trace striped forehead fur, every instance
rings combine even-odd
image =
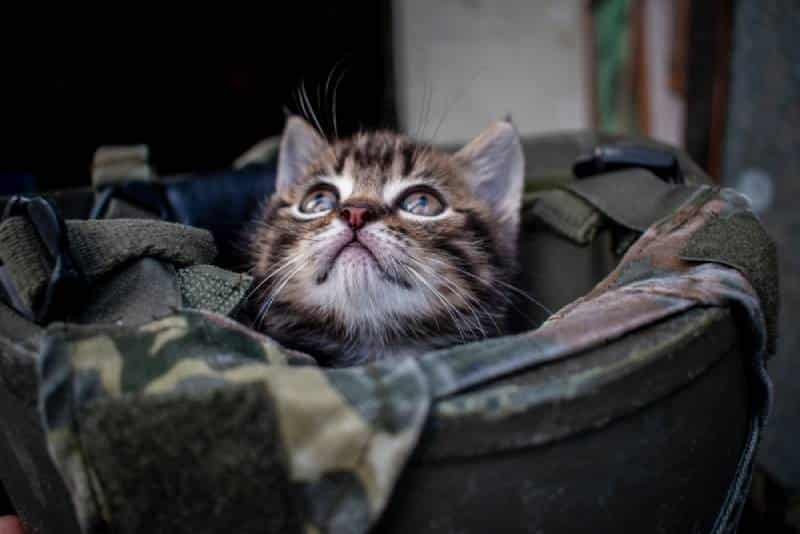
[[[360,182],[364,188],[374,191],[381,191],[388,181],[400,179],[412,179],[416,177],[445,178],[458,174],[449,155],[434,150],[430,145],[419,144],[404,136],[385,131],[380,131],[371,134],[365,133],[358,134],[351,139],[337,141],[320,153],[318,158],[307,169],[308,175],[339,175],[348,176]]]
[[[254,325],[285,344],[310,353],[322,363],[336,366],[357,364],[398,355],[415,354],[500,333],[509,296],[504,289],[514,270],[515,244],[494,224],[491,207],[475,196],[466,177],[464,164],[452,155],[386,130],[322,144],[302,167],[302,179],[287,190],[270,198],[257,221],[257,229],[251,237],[252,272],[259,282],[250,304]],[[446,210],[434,218],[406,213],[395,201],[419,184],[441,197]],[[336,186],[340,203],[329,211],[306,218],[297,215],[304,197],[322,182]],[[341,216],[349,206],[365,207],[371,215],[368,223],[356,229]],[[367,252],[342,254],[354,240]]]

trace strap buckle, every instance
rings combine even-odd
[[[23,316],[37,323],[42,324],[65,317],[70,305],[85,298],[88,284],[84,276],[69,253],[69,243],[66,225],[54,204],[42,197],[29,198],[21,196],[13,196],[8,203],[2,215],[2,220],[15,216],[25,217],[32,225],[48,256],[53,269],[46,287],[37,298],[37,302],[31,308],[22,300],[13,281],[4,267],[0,265],[0,284],[4,290],[11,306]]]

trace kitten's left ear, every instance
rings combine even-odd
[[[289,198],[289,193],[299,182],[304,176],[304,170],[314,157],[327,147],[325,140],[304,120],[297,116],[291,116],[288,120],[282,137],[278,159],[276,186],[278,194],[285,199]]]
[[[524,178],[524,158],[520,141],[516,128],[509,122],[497,121],[453,156],[465,169],[468,180],[476,197],[480,198],[490,206],[497,221],[508,226],[506,234],[514,240],[518,232],[519,216]]]

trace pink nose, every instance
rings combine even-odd
[[[340,216],[353,230],[357,230],[364,226],[372,217],[372,213],[367,207],[359,206],[349,206],[341,209]]]

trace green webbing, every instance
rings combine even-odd
[[[597,230],[603,223],[604,215],[619,225],[641,233],[655,222],[674,212],[696,191],[697,186],[670,185],[645,169],[629,169],[566,182],[553,189],[532,192],[527,195],[523,215],[523,222],[532,217],[543,222],[560,235],[584,246],[592,241]]]
[[[90,282],[135,259],[143,257],[152,257],[180,266],[202,263],[210,263],[216,255],[216,248],[211,235],[208,231],[177,224],[154,220],[116,219],[110,220],[67,221],[70,254],[82,272]],[[0,225],[0,258],[24,303],[32,308],[49,282],[53,266],[49,256],[30,222],[22,217],[10,217]]]
[[[224,315],[230,315],[245,297],[253,279],[249,275],[231,272],[211,265],[194,265],[178,270],[178,283],[183,301],[183,307],[207,310]]]
[[[92,168],[92,183],[95,188],[105,185],[135,181],[152,181],[156,179],[155,175],[149,164],[149,147],[145,145],[124,145],[120,146],[101,146],[95,153]]]
[[[697,190],[697,186],[686,186],[669,184],[663,181],[647,170],[641,169],[630,169],[595,176],[571,182],[565,187],[587,201],[615,222],[630,229],[642,232],[655,222],[674,212]]]
[[[523,213],[523,221],[527,222],[529,217],[533,217],[546,224],[558,234],[571,240],[580,245],[585,245],[592,241],[601,222],[601,215],[593,206],[571,192],[560,189],[553,189],[532,194]]]

